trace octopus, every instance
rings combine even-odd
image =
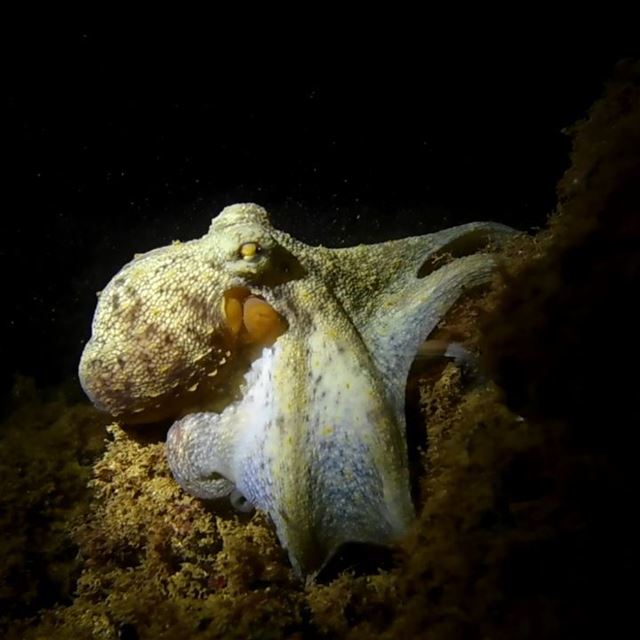
[[[417,351],[463,292],[489,282],[497,260],[488,248],[509,239],[515,231],[495,222],[475,222],[420,236],[346,248],[312,247],[273,227],[266,211],[256,204],[237,204],[225,208],[212,222],[207,234],[196,240],[175,243],[137,256],[115,275],[101,294],[78,370],[82,387],[94,404],[124,424],[170,421],[165,447],[171,473],[186,492],[204,500],[230,498],[241,508],[251,506],[267,513],[298,577],[313,579],[345,542],[393,546],[406,534],[415,516],[411,497],[404,407],[407,376]]]

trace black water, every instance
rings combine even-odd
[[[179,239],[186,240],[205,234],[211,217],[228,203],[255,201],[271,210],[275,224],[308,242],[339,246],[419,234],[475,219],[493,219],[526,229],[543,225],[555,202],[554,186],[568,163],[569,142],[561,130],[582,116],[599,95],[615,61],[629,52],[622,47],[585,45],[561,54],[474,51],[457,57],[421,49],[361,51],[352,58],[301,60],[295,50],[273,60],[260,50],[242,61],[234,48],[203,46],[196,61],[176,55],[191,44],[188,36],[155,39],[147,46],[137,35],[102,35],[89,28],[63,31],[23,30],[10,40],[6,157],[9,161],[0,253],[3,298],[0,390],[7,391],[17,370],[49,384],[73,374],[83,345],[88,337],[96,293],[133,254]]]

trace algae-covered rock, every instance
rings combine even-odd
[[[634,335],[639,323],[633,307],[640,280],[640,75],[639,64],[620,63],[603,99],[594,104],[587,118],[568,129],[573,141],[572,164],[558,185],[559,207],[541,241],[544,250],[536,259],[511,261],[493,323],[486,327],[484,351],[493,375],[506,391],[509,403],[519,411],[564,419],[590,430],[605,421],[640,417],[637,403],[628,402],[635,392],[636,376],[626,374],[627,365],[634,366],[640,352]]]
[[[140,442],[114,424],[107,429],[112,439],[103,458],[96,464],[90,485],[93,495],[90,514],[74,529],[73,538],[79,546],[84,568],[72,606],[51,612],[44,618],[44,628],[63,634],[81,633],[89,637],[119,638],[121,633],[135,633],[137,637],[169,638],[188,637],[199,632],[205,637],[254,637],[269,620],[275,630],[296,624],[295,602],[299,593],[271,529],[260,514],[242,522],[235,516],[219,517],[214,509],[185,494],[170,475],[162,442]]]
[[[41,608],[71,601],[81,566],[77,558],[77,547],[70,535],[71,528],[88,512],[90,493],[86,486],[92,472],[91,465],[103,448],[105,418],[84,402],[73,401],[62,389],[48,394],[36,388],[32,380],[18,378],[13,388],[13,410],[0,427],[0,522],[2,533],[0,540],[0,628],[5,627],[11,619],[33,615]]]

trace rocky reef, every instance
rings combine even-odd
[[[241,514],[188,497],[171,478],[163,451],[163,432],[126,431],[112,424],[67,389],[45,393],[23,379],[16,382],[14,407],[1,430],[0,453],[2,544],[0,548],[0,628],[5,638],[327,638],[332,637],[524,638],[616,635],[629,621],[636,568],[632,482],[634,435],[640,416],[635,396],[638,321],[632,306],[640,277],[640,64],[622,62],[588,116],[569,130],[573,143],[570,167],[558,185],[558,206],[542,233],[514,240],[502,251],[502,267],[490,291],[460,303],[438,330],[443,337],[453,336],[480,350],[489,382],[473,384],[453,365],[416,373],[408,394],[418,520],[410,535],[392,555],[359,557],[347,549],[318,581],[306,587],[294,577],[271,528],[261,513]]]

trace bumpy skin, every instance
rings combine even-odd
[[[265,211],[254,203],[229,206],[212,222],[209,232],[199,240],[164,247],[138,257],[119,272],[102,293],[94,320],[92,337],[83,354],[79,369],[82,386],[95,404],[126,422],[177,418],[167,436],[166,452],[175,479],[190,493],[205,499],[221,498],[239,491],[253,505],[268,512],[297,574],[312,577],[344,542],[392,544],[405,533],[415,514],[410,499],[404,416],[404,395],[408,370],[419,346],[464,290],[488,281],[495,262],[489,253],[473,253],[483,240],[499,241],[515,232],[495,223],[472,223],[428,235],[338,250],[308,246],[273,228]],[[265,300],[286,320],[287,328],[274,344],[249,358],[241,359],[225,324],[223,295],[238,286]],[[239,252],[244,243],[256,243],[260,250],[248,258]],[[433,258],[444,253],[468,254],[445,263]]]

